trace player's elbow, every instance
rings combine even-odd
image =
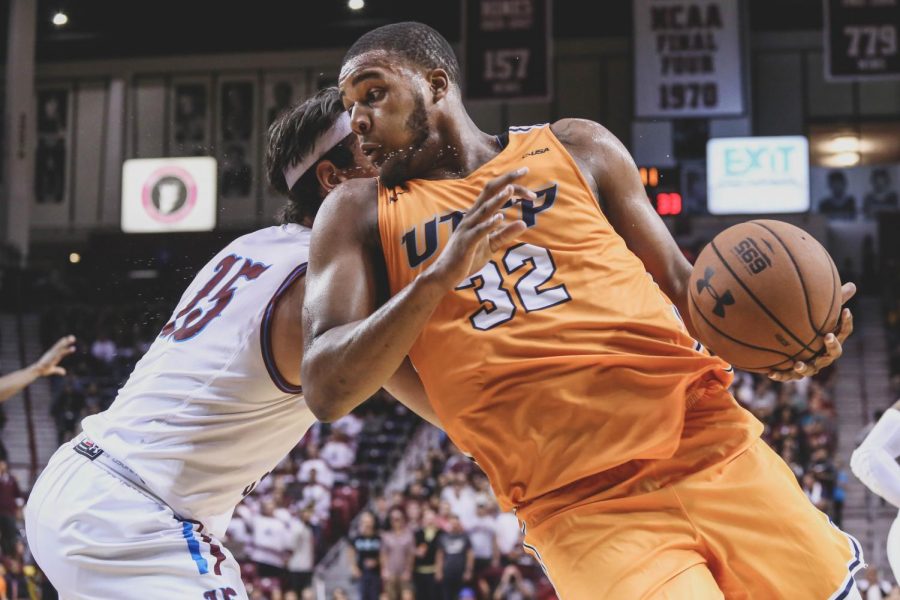
[[[303,385],[304,397],[307,406],[319,422],[330,423],[336,421],[350,412],[344,409],[339,395],[322,391],[316,386]]]

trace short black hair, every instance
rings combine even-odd
[[[846,176],[843,171],[834,170],[829,172],[828,177],[828,183],[846,183]]]
[[[452,82],[458,85],[460,81],[460,69],[458,61],[448,41],[434,29],[422,23],[416,22],[401,22],[380,27],[366,33],[353,44],[344,57],[342,65],[355,57],[370,51],[381,50],[399,55],[412,63],[428,69],[441,68],[447,72]]]
[[[311,97],[287,110],[272,123],[267,133],[266,166],[268,184],[277,192],[288,197],[288,201],[281,210],[279,217],[280,223],[300,223],[307,217],[314,217],[322,201],[319,184],[314,167],[324,160],[329,160],[339,168],[347,168],[353,165],[354,159],[352,149],[353,137],[352,133],[325,154],[305,172],[289,190],[284,175],[284,170],[302,160],[312,151],[319,136],[328,130],[345,110],[337,87],[330,87],[321,90]]]

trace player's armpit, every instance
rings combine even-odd
[[[589,183],[593,183],[607,218],[629,248],[641,261],[663,291],[676,304],[689,331],[693,335],[687,303],[687,287],[691,266],[648,199],[638,169],[626,148],[612,133],[598,123],[581,119],[564,119],[552,124],[552,130],[576,160]]]
[[[419,416],[438,428],[443,428],[427,397],[425,389],[418,374],[409,359],[407,358],[391,379],[385,386],[386,390],[402,403]]]

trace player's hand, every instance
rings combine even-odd
[[[468,277],[482,269],[494,253],[521,234],[527,227],[521,219],[506,221],[502,211],[503,205],[512,197],[537,201],[535,193],[513,182],[526,174],[528,168],[520,168],[489,181],[450,237],[446,248],[429,269],[430,275],[449,289],[454,288]]]
[[[775,381],[784,382],[796,380],[814,375],[838,359],[842,354],[842,345],[853,331],[853,319],[849,308],[843,308],[839,322],[838,330],[833,333],[829,333],[824,336],[825,353],[811,362],[797,361],[792,370],[776,371],[771,371],[768,376]],[[856,293],[856,286],[851,281],[842,286],[842,305],[849,301]]]
[[[39,376],[59,375],[63,377],[66,373],[66,369],[59,366],[59,362],[67,356],[75,352],[75,336],[69,335],[61,338],[49,349],[45,352],[39,360],[34,365],[35,370]]]

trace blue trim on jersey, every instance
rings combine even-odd
[[[853,553],[853,556],[847,566],[849,572],[844,582],[835,593],[828,600],[844,600],[849,597],[855,583],[854,574],[859,570],[865,567],[861,546],[855,537],[842,530],[833,523],[830,518],[826,516],[829,523],[846,537]]]
[[[202,556],[200,552],[200,545],[198,541],[194,536],[193,525],[185,520],[182,524],[182,534],[187,543],[191,556],[198,568],[199,574],[203,575],[209,573],[208,562]]]
[[[271,323],[275,307],[277,303],[290,287],[298,278],[306,273],[308,263],[303,263],[295,268],[286,278],[269,301],[260,326],[260,339],[264,365],[273,382],[280,391],[290,394],[302,394],[302,386],[296,386],[286,381],[277,369],[272,349],[271,328]]]

